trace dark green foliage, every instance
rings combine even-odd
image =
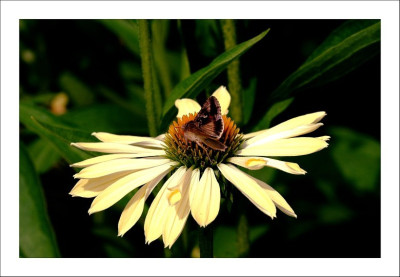
[[[296,220],[278,212],[278,218],[272,221],[262,213],[230,184],[221,183],[224,196],[218,217],[212,224],[214,235],[214,257],[359,257],[380,257],[380,20],[235,20],[237,46],[224,52],[224,43],[219,20],[149,20],[153,60],[153,86],[156,92],[155,110],[157,129],[164,133],[176,114],[175,99],[192,98],[202,103],[219,86],[228,84],[226,69],[231,62],[240,58],[242,93],[243,121],[240,129],[246,133],[267,128],[296,116],[324,110],[329,115],[323,119],[324,126],[309,136],[331,135],[330,147],[310,156],[282,158],[297,163],[308,172],[305,176],[290,175],[270,168],[246,172],[274,187],[287,200],[298,216]],[[20,257],[79,257],[194,257],[198,246],[198,226],[190,216],[183,232],[170,251],[164,249],[161,240],[145,246],[143,233],[144,217],[154,195],[147,200],[144,214],[135,226],[121,238],[117,236],[117,225],[120,214],[132,193],[107,210],[87,217],[90,199],[71,198],[68,194],[75,182],[72,176],[75,172],[67,165],[97,155],[71,147],[70,142],[94,142],[93,132],[149,136],[139,42],[137,20],[20,20],[20,27],[20,236]],[[54,98],[61,91],[69,96],[65,114],[56,115],[51,112]],[[246,232],[249,248],[237,238],[239,232]],[[244,229],[238,218],[243,215],[247,218]]]

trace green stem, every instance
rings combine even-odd
[[[156,109],[154,101],[153,75],[151,49],[150,33],[149,24],[148,20],[138,20],[139,32],[139,41],[142,64],[142,67],[144,86],[146,105],[146,111],[147,117],[150,136],[155,137],[157,134]]]
[[[247,257],[249,252],[250,247],[249,238],[249,228],[247,218],[245,214],[246,213],[241,213],[240,217],[239,215],[239,220],[237,228],[237,239],[238,251],[239,257]]]
[[[200,256],[202,258],[212,258],[213,256],[213,231],[211,226],[210,226],[206,228],[200,228],[199,231],[199,238]]]
[[[227,68],[228,84],[229,91],[232,97],[232,102],[230,108],[230,113],[232,117],[239,126],[243,122],[242,104],[242,91],[240,75],[240,66],[239,61],[240,60],[236,59],[230,63]],[[222,31],[223,33],[225,49],[226,50],[233,48],[236,44],[236,36],[235,25],[234,20],[230,19],[221,20]]]

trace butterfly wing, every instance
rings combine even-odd
[[[198,131],[202,132],[204,135],[209,137],[213,139],[219,139],[222,135],[224,129],[224,125],[221,113],[221,108],[219,103],[216,97],[212,96],[207,99],[207,100],[203,105],[201,109],[193,121],[194,121],[197,127]]]

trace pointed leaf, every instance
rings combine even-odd
[[[19,176],[20,180],[19,209],[19,232],[20,248],[24,257],[33,257],[37,258],[42,257],[59,257],[60,255],[54,233],[47,213],[45,200],[39,179],[36,173],[33,165],[25,146],[20,141],[20,152],[19,156],[20,162],[20,169]]]
[[[45,139],[40,138],[35,141],[29,145],[28,150],[34,164],[36,171],[40,174],[45,172],[51,168],[60,158],[60,156],[57,151],[52,144],[48,143]]]
[[[100,24],[101,23],[105,26],[117,36],[121,40],[126,44],[128,48],[131,52],[139,57],[140,55],[139,44],[139,40],[138,29],[135,22],[131,20],[125,20],[119,19],[117,20],[113,19],[111,20],[107,19],[99,20]]]
[[[297,90],[311,86],[320,85],[335,80],[351,71],[379,53],[380,49],[380,21],[373,24],[362,28],[340,27],[337,31],[333,31],[335,35],[330,37],[318,47],[308,60],[286,79],[281,84],[272,94],[271,97],[277,99],[283,99],[287,98]]]
[[[164,106],[163,113],[164,116],[162,126],[164,130],[176,114],[176,110],[174,108],[175,99],[186,98],[194,98],[216,77],[234,60],[243,54],[255,44],[261,40],[269,31],[269,29],[259,35],[234,47],[220,55],[207,66],[199,70],[181,82],[172,90],[171,94],[167,99]]]
[[[94,137],[91,136],[89,132],[73,127],[61,119],[55,116],[43,109],[23,103],[20,103],[20,121],[29,129],[37,134],[55,147],[58,153],[66,159],[70,163],[74,163],[94,156],[93,155],[75,148],[69,144],[72,142],[87,141],[95,141]]]

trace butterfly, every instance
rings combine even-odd
[[[186,123],[181,127],[183,132],[185,140],[196,142],[199,146],[203,148],[208,156],[208,152],[205,146],[206,146],[214,150],[222,151],[226,150],[227,146],[219,141],[223,133],[224,128],[224,124],[221,113],[221,107],[216,97],[212,96],[207,99],[207,101],[203,105],[201,109],[193,120]]]

